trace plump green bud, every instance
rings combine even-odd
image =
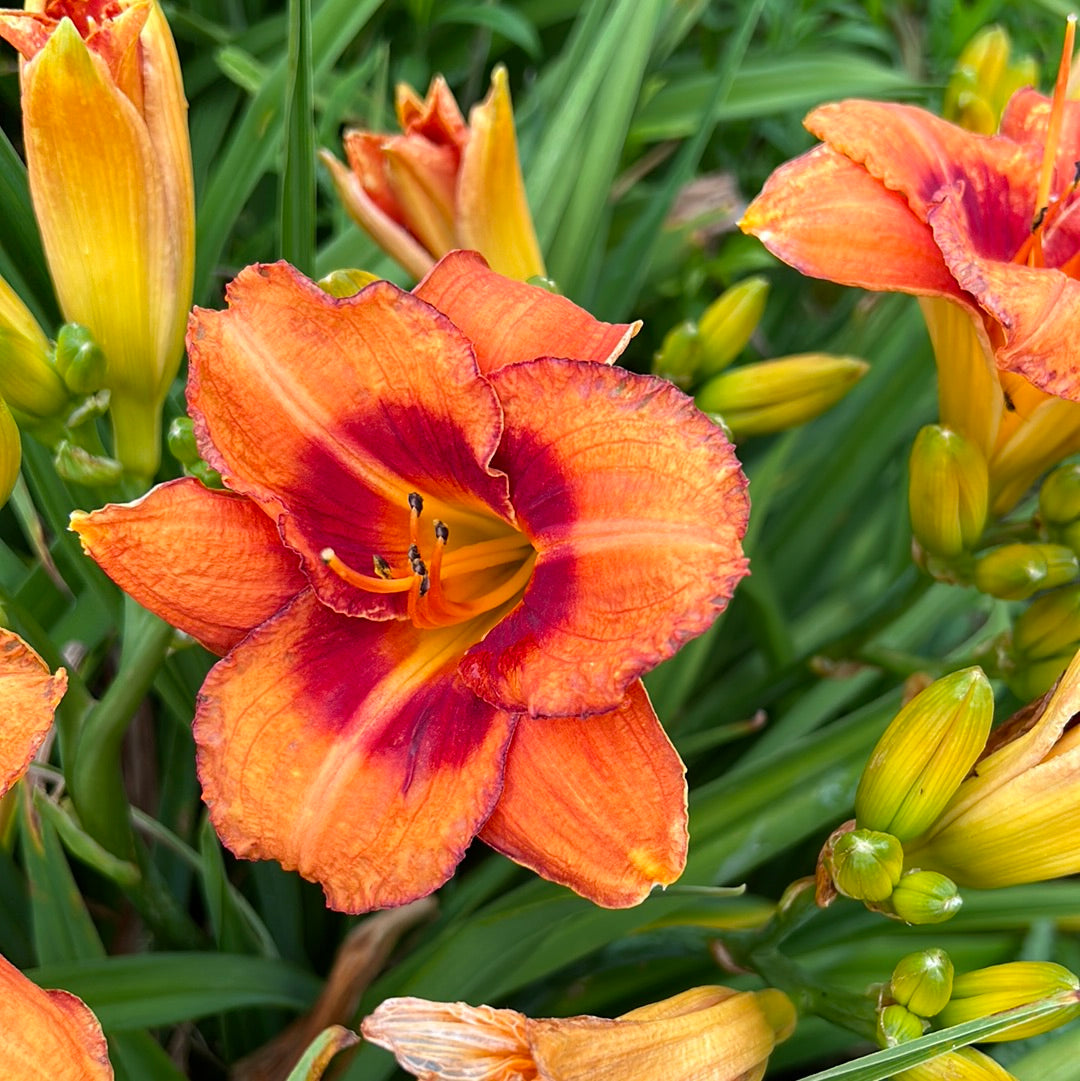
[[[1044,481],[1039,491],[1039,512],[1043,523],[1051,527],[1061,527],[1066,526],[1080,519],[1080,463],[1072,463],[1060,466],[1051,472]]]
[[[683,389],[689,388],[695,380],[700,360],[700,351],[697,326],[688,320],[673,327],[665,336],[660,348],[653,356],[652,370],[654,374],[667,379]]]
[[[986,459],[978,448],[957,432],[938,425],[928,425],[921,429],[914,442],[910,457],[909,506],[913,535],[922,548],[933,555],[949,559],[975,547],[983,531],[988,510],[989,486]]]
[[[105,355],[94,339],[89,329],[81,324],[69,323],[62,326],[57,336],[54,355],[55,368],[69,390],[76,395],[94,394],[106,384],[106,364]]]
[[[728,366],[745,347],[763,315],[769,291],[769,281],[763,276],[754,276],[740,281],[720,295],[704,312],[698,324],[701,377],[713,376]]]
[[[1013,650],[1019,656],[1033,660],[1055,657],[1066,652],[1075,653],[1080,641],[1080,583],[1055,590],[1035,600],[1016,620],[1013,630]]]
[[[18,478],[21,462],[21,444],[18,429],[9,409],[0,397],[0,506],[6,504]]]
[[[64,480],[90,487],[98,487],[116,483],[120,480],[123,474],[123,466],[118,460],[93,454],[67,440],[61,440],[55,448],[54,466],[59,476]]]
[[[920,1017],[928,1018],[936,1016],[949,1001],[952,991],[954,976],[954,965],[945,950],[934,948],[920,951],[904,956],[894,969],[890,981],[890,994],[895,1001]]]
[[[855,797],[856,823],[861,829],[884,831],[904,842],[918,836],[933,824],[984,748],[992,724],[994,701],[991,686],[980,668],[972,666],[936,680],[902,708],[878,742],[862,774]]]
[[[185,473],[198,479],[205,487],[215,489],[223,489],[224,485],[220,473],[204,461],[199,460],[185,466]]]
[[[984,1037],[988,1041],[1016,1040],[1048,1031],[1080,1015],[1080,980],[1069,970],[1058,964],[1047,962],[1013,962],[972,971],[956,977],[950,1002],[937,1017],[937,1025],[947,1027],[1061,994],[1064,1000],[1060,1011],[1026,1023],[997,1035]]]
[[[962,906],[962,899],[954,882],[942,874],[932,871],[914,870],[904,874],[886,902],[887,906],[898,918],[911,925],[926,925],[944,922],[956,914]]]
[[[982,592],[1005,600],[1025,600],[1042,590],[1056,587],[1074,581],[1080,569],[1076,555],[1070,548],[1055,544],[1023,544],[1017,543],[994,548],[977,559],[974,566],[973,584]]]
[[[380,280],[378,276],[369,272],[353,268],[335,270],[318,280],[317,284],[325,292],[339,299],[351,297],[373,282]]]
[[[190,417],[182,416],[174,419],[170,424],[167,435],[167,442],[170,452],[177,461],[186,466],[198,461],[200,457],[193,430],[193,422]]]
[[[841,894],[859,901],[878,903],[888,898],[900,879],[904,855],[900,842],[890,834],[863,829],[856,829],[837,838],[830,857],[830,868],[834,884]]]
[[[868,370],[868,364],[856,358],[818,354],[805,354],[740,366],[709,379],[694,396],[701,411],[719,416],[736,439],[786,430],[811,420],[839,401]]]
[[[880,1047],[885,1048],[893,1047],[921,1037],[926,1031],[928,1026],[924,1019],[902,1005],[892,1003],[879,1011],[877,1021],[877,1041]]]
[[[1054,539],[1065,545],[1080,555],[1080,520],[1073,522],[1066,526],[1062,527],[1055,527],[1053,531],[1058,534]]]

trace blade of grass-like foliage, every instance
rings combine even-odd
[[[274,162],[280,147],[287,60],[283,57],[274,66],[266,81],[248,106],[243,119],[236,127],[208,183],[206,193],[197,213],[197,256],[194,294],[197,300],[206,299],[212,277],[237,217],[258,181]],[[311,27],[311,53],[315,80],[327,71],[380,6],[380,0],[326,0],[313,16]]]
[[[316,148],[313,107],[313,84],[310,0],[288,0],[289,30],[288,59],[284,124],[284,166],[280,182],[279,207],[280,251],[283,258],[309,276],[314,270],[316,212],[315,159]]]
[[[185,1081],[185,1076],[176,1067],[162,1046],[146,1032],[131,1031],[127,1032],[107,1032],[110,1061],[114,1068],[116,1081],[146,1081],[152,1077],[155,1081]]]
[[[490,30],[518,46],[534,60],[540,60],[542,48],[538,32],[531,21],[512,8],[472,2],[456,2],[439,6],[433,21],[433,25],[468,25],[480,27]]]
[[[1074,1081],[1077,1070],[1077,1062],[1080,1058],[1080,1026],[1074,1023],[1059,1034],[1055,1034],[1039,1046],[1018,1059],[1009,1062],[1008,1068],[1018,1081]]]
[[[65,849],[80,862],[90,867],[122,888],[129,888],[135,885],[141,877],[139,869],[135,863],[119,859],[104,849],[85,833],[63,808],[49,799],[39,790],[35,790],[33,799],[35,811],[55,830]]]
[[[27,972],[30,978],[43,987],[62,987],[75,993],[91,1007],[106,1030],[129,1030],[175,1024],[207,1015],[255,1006],[279,1007],[300,1011],[309,1007],[323,985],[316,977],[282,961],[225,953],[186,952],[182,953],[147,953],[45,965]]]

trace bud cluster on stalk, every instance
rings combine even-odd
[[[698,407],[726,427],[735,440],[786,430],[813,419],[838,402],[865,373],[869,365],[857,358],[815,353],[803,354],[730,366],[746,348],[764,313],[769,287],[767,279],[756,275],[732,285],[706,308],[698,321],[686,320],[669,330],[653,359],[653,372],[693,393]]]

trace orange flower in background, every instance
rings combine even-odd
[[[72,517],[86,550],[137,600],[225,656],[203,684],[195,724],[204,797],[223,841],[242,857],[275,859],[323,885],[332,906],[352,911],[397,904],[428,893],[449,877],[475,834],[506,855],[606,906],[628,906],[680,875],[686,853],[686,791],[682,764],[660,727],[638,678],[714,621],[747,568],[739,544],[747,519],[746,483],[727,439],[671,384],[609,366],[637,328],[599,322],[564,298],[493,273],[475,253],[457,252],[442,260],[412,295],[380,281],[345,299],[332,298],[285,264],[248,268],[230,285],[227,312],[196,311],[191,322],[189,402],[202,452],[232,491],[211,491],[190,480],[162,485],[139,502]]]
[[[65,319],[87,325],[104,352],[117,457],[134,473],[151,478],[159,461],[161,404],[180,363],[187,312],[191,302],[194,261],[194,197],[184,94],[176,51],[165,17],[155,0],[28,0],[26,11],[0,11],[0,35],[20,52],[23,126],[30,189],[49,267]]]
[[[350,170],[325,150],[321,156],[350,215],[391,256],[418,279],[428,272],[438,258],[459,247],[480,251],[495,271],[521,281],[546,273],[530,215],[520,168],[506,69],[495,68],[488,97],[470,111],[468,126],[444,78],[436,76],[423,100],[405,83],[397,86],[396,109],[403,135],[384,135],[356,130],[347,131],[343,140]]]
[[[695,988],[612,1019],[584,1016],[561,1019],[532,1019],[512,1010],[400,998],[384,1001],[361,1025],[366,1040],[393,1052],[402,1067],[424,1081],[462,1081],[484,1077],[485,1081],[651,1081],[761,1081],[774,1046],[791,1036],[797,1018],[791,1001],[780,991],[738,992],[722,986]]]
[[[29,980],[0,955],[0,1076],[19,1081],[110,1081],[115,1076],[109,1063],[107,1044],[97,1019],[79,998],[63,990],[43,990]]]

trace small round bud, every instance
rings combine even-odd
[[[830,857],[830,868],[834,884],[842,895],[861,901],[878,903],[889,897],[900,878],[904,856],[900,841],[888,834],[858,828],[837,838]]]
[[[693,384],[700,361],[700,349],[697,326],[688,320],[672,328],[665,336],[660,348],[653,356],[652,371],[656,375],[667,379],[680,388],[687,389]]]
[[[1080,463],[1072,463],[1060,466],[1051,472],[1044,481],[1039,492],[1039,508],[1040,516],[1044,524],[1050,527],[1064,527],[1080,519]]]
[[[929,1018],[936,1016],[947,1004],[952,992],[954,973],[952,961],[944,950],[933,948],[909,954],[900,960],[894,969],[890,981],[890,992],[895,1001],[920,1017]]]
[[[193,422],[190,417],[182,416],[174,419],[170,424],[167,435],[167,443],[171,454],[183,465],[188,466],[199,460],[200,456],[196,443],[193,428]]]
[[[220,473],[204,461],[198,460],[185,466],[185,473],[199,480],[205,487],[213,489],[223,489],[224,485]]]
[[[1069,547],[1053,544],[1019,544],[1000,545],[977,559],[974,566],[974,584],[981,592],[1006,600],[1025,600],[1042,590],[1066,584],[1074,580],[1080,570],[1076,554]]]
[[[353,296],[371,283],[379,280],[378,276],[369,272],[353,268],[333,270],[317,282],[318,286],[325,292],[337,298],[342,299]]]
[[[887,905],[897,917],[909,924],[918,925],[934,924],[946,921],[956,914],[962,906],[963,901],[954,882],[944,875],[933,871],[913,870],[903,875],[887,901]]]
[[[879,1011],[877,1021],[877,1040],[880,1047],[889,1048],[919,1038],[926,1032],[928,1025],[924,1019],[902,1005],[894,1004],[885,1007]]]
[[[56,340],[54,360],[56,370],[72,393],[80,395],[90,394],[102,389],[106,381],[106,362],[105,355],[87,327],[76,323],[67,323],[61,327]]]

